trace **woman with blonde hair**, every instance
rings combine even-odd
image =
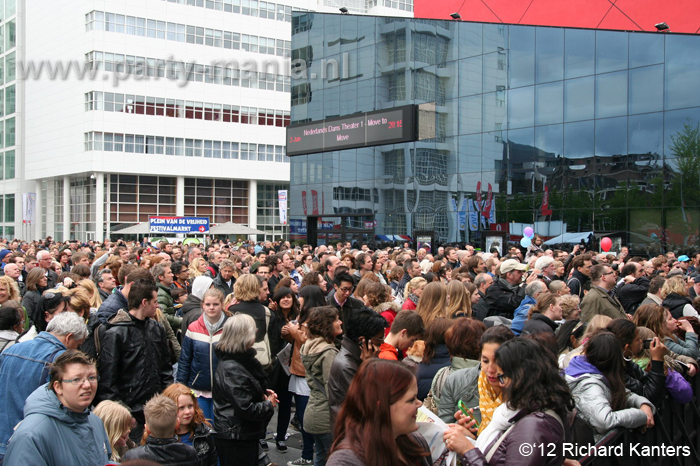
[[[446,312],[447,316],[452,319],[463,317],[471,318],[472,316],[471,296],[463,282],[457,280],[453,280],[448,284],[446,289],[448,302]]]
[[[447,297],[446,286],[441,282],[431,282],[426,285],[419,302],[416,311],[420,315],[423,320],[424,325],[427,329],[434,320],[447,317],[446,311]],[[419,363],[423,360],[426,345],[424,340],[417,340],[407,352],[407,357],[402,362],[408,366],[412,367]]]
[[[93,280],[85,279],[78,282],[77,286],[84,289],[88,292],[90,302],[91,312],[96,312],[99,308],[102,303],[97,286],[95,284]]]
[[[586,326],[586,330],[581,338],[580,345],[575,349],[560,358],[559,363],[561,369],[565,369],[574,357],[581,355],[584,353],[585,346],[589,339],[599,330],[606,328],[607,326],[613,319],[608,316],[600,314],[594,316],[588,323]]]
[[[434,319],[441,317],[446,317],[447,293],[447,288],[442,282],[433,282],[426,285],[416,309],[416,311],[423,319],[426,328]]]
[[[108,400],[105,400],[98,404],[93,413],[98,416],[102,421],[109,439],[112,452],[110,460],[120,462],[123,454],[131,448],[137,446],[129,439],[132,423],[132,416],[128,408],[120,402]]]
[[[90,296],[85,288],[77,287],[69,290],[65,294],[69,297],[68,305],[71,309],[84,319],[86,322],[90,316],[90,309],[91,305]]]
[[[404,292],[405,299],[401,310],[416,310],[420,298],[427,284],[427,280],[422,277],[415,277],[409,281],[406,285]]]
[[[194,258],[189,267],[190,274],[190,278],[193,279],[200,276],[204,275],[207,268],[207,263],[205,259],[199,257],[195,259]]]
[[[673,317],[677,319],[684,316],[691,316],[700,317],[692,305],[692,301],[689,297],[685,281],[680,277],[675,276],[668,279],[664,284],[661,290],[661,296],[663,300],[662,306],[668,309]]]
[[[560,296],[559,303],[562,309],[562,318],[567,321],[571,320],[575,320],[579,319],[581,310],[580,307],[580,299],[578,295],[567,294]]]
[[[19,301],[20,297],[19,290],[17,283],[15,280],[7,276],[0,276],[0,305],[1,305],[10,300],[15,301]]]

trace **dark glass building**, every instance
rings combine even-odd
[[[674,249],[688,254],[697,248],[700,216],[700,39],[697,35],[630,32],[309,13],[296,13],[293,19],[291,125],[414,104],[418,105],[419,140],[406,143],[359,148],[291,157],[290,220],[292,237],[320,244],[338,240],[363,241],[432,235],[437,243],[468,242],[483,246],[488,235],[504,232],[512,242],[522,235],[522,226],[531,225],[548,237],[565,232],[594,232],[651,254]]]

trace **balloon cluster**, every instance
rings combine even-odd
[[[534,232],[533,228],[527,226],[524,230],[524,237],[521,239],[520,243],[523,248],[526,248],[530,246],[532,239],[534,236]]]

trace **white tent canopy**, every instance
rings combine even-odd
[[[209,234],[214,235],[264,235],[267,234],[263,231],[252,228],[245,225],[237,224],[230,222],[226,222],[226,223],[213,226],[210,227]],[[113,233],[125,234],[150,235],[149,222],[142,222],[117,230]],[[161,235],[164,233],[156,233]]]
[[[577,232],[575,233],[564,233],[549,240],[543,243],[546,245],[554,245],[563,243],[572,244],[576,244],[581,242],[581,240],[588,242],[590,238],[593,234],[593,232]]]
[[[150,234],[149,227],[149,222],[142,222],[118,230],[114,230],[113,233],[126,234],[146,235]]]
[[[210,235],[264,235],[267,234],[263,231],[252,228],[245,225],[238,224],[231,222],[226,222],[226,223],[217,225],[210,227]]]

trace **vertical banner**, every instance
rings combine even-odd
[[[479,218],[480,216],[478,206],[478,202],[474,202],[474,200],[469,199],[469,212],[468,216],[469,220],[469,231],[479,231]]]
[[[311,190],[312,202],[312,209],[313,215],[319,215],[318,200],[318,194],[316,190]]]
[[[35,217],[36,193],[23,193],[23,213],[22,218],[23,224],[33,224]]]
[[[303,192],[302,190],[302,204],[303,210],[305,217],[307,214],[307,193],[305,189]]]
[[[450,198],[450,206],[452,209],[455,220],[457,224],[456,228],[457,228],[458,231],[460,229],[459,214],[457,199],[453,198]]]
[[[482,214],[485,218],[489,219],[490,217],[490,212],[492,207],[493,195],[492,186],[489,182],[488,187],[488,189],[486,201],[483,208]]]
[[[287,225],[287,190],[279,190],[278,195],[279,211],[280,221],[283,225]]]
[[[550,216],[552,215],[552,211],[549,207],[549,192],[548,187],[545,183],[543,199],[541,210],[541,215],[544,216]]]
[[[467,217],[468,205],[469,199],[465,197],[462,201],[458,216],[459,220],[459,231],[466,231]]]

